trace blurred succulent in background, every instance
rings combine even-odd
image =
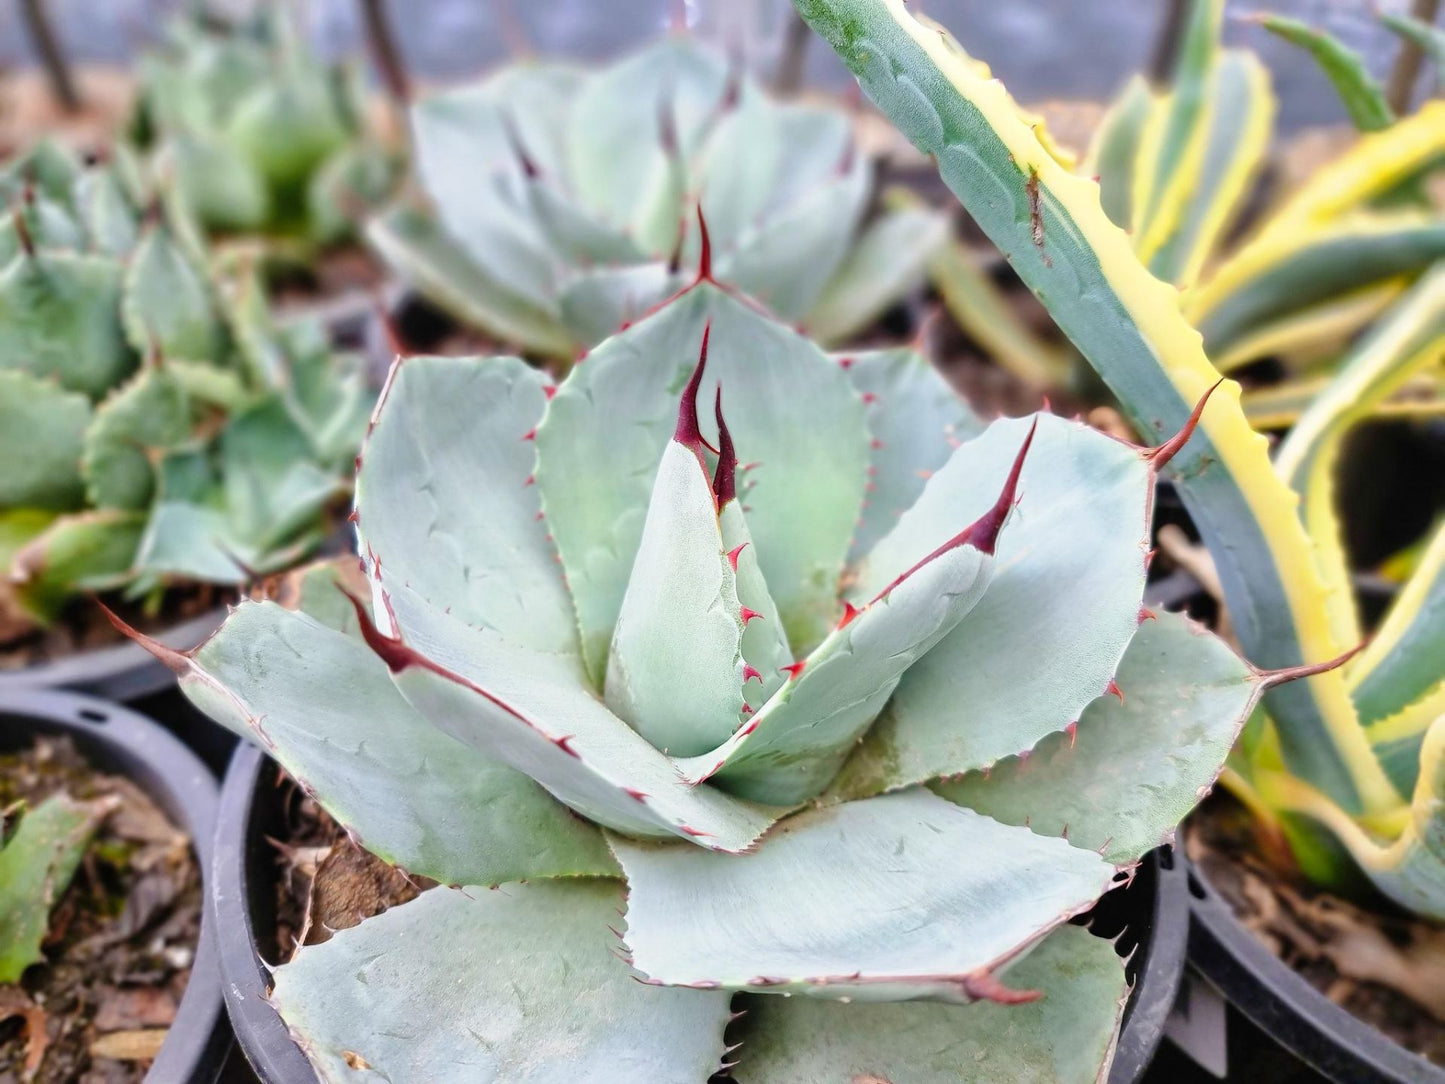
[[[456,317],[530,353],[570,359],[682,287],[701,258],[697,204],[710,232],[715,273],[823,342],[841,341],[873,321],[921,279],[924,259],[946,234],[946,220],[917,208],[870,217],[873,164],[854,147],[851,117],[839,108],[772,101],[746,76],[691,36],[677,33],[598,72],[535,60],[516,64],[478,84],[424,98],[411,111],[417,178],[427,199],[404,201],[372,222],[368,234],[376,249],[408,282]]]
[[[139,93],[130,133],[158,175],[174,182],[180,202],[207,232],[265,234],[324,245],[345,238],[368,210],[388,197],[399,175],[399,164],[370,131],[359,73],[347,65],[322,62],[300,37],[284,4],[263,4],[250,20],[232,25],[189,13],[170,22],[164,43],[138,61]]]
[[[945,30],[911,16],[900,0],[794,0],[801,15],[831,42],[872,98],[921,150],[934,155],[944,180],[1112,391],[1139,433],[1163,433],[1186,417],[1201,391],[1221,381],[1207,354],[1211,326],[1201,335],[1185,318],[1193,298],[1155,275],[1170,247],[1157,248],[1149,265],[1138,227],[1128,234],[1118,226],[1119,177],[1096,183],[1065,168],[1017,111],[999,83],[983,77]],[[1445,743],[1445,528],[1438,528],[1370,646],[1339,667],[1267,693],[1224,778],[1270,826],[1285,836],[1305,873],[1337,890],[1353,891],[1366,881],[1399,904],[1429,917],[1445,918],[1445,854],[1441,851]],[[1337,518],[1334,475],[1347,432],[1415,377],[1437,371],[1445,351],[1445,266],[1426,269],[1374,327],[1348,350],[1338,373],[1303,414],[1271,463],[1269,442],[1250,428],[1236,383],[1223,381],[1191,442],[1168,469],[1210,551],[1240,643],[1255,663],[1280,668],[1357,650],[1363,637]],[[1357,219],[1330,215],[1367,203],[1399,188],[1440,158],[1441,125],[1415,127],[1411,117],[1362,140],[1371,150],[1320,170],[1254,245],[1304,243]],[[1184,54],[1213,55],[1219,5],[1205,2],[1194,8]],[[1238,304],[1301,296],[1329,279],[1311,285],[1295,279],[1294,294],[1274,295],[1267,275]],[[1350,260],[1316,266],[1346,277],[1369,272],[1367,249],[1350,249]],[[1229,162],[1194,148],[1212,168]],[[1439,117],[1433,102],[1418,117]],[[1152,201],[1130,196],[1136,209]]]
[[[359,841],[384,859],[444,885],[300,953],[276,971],[273,1002],[325,1080],[362,1066],[395,1080],[440,1079],[464,1064],[486,1079],[706,1080],[728,1053],[739,1082],[850,1078],[1010,1080],[1042,1064],[1061,1082],[1103,1077],[1128,985],[1111,944],[1069,923],[1163,840],[1209,786],[1260,694],[1293,675],[1257,671],[1189,621],[1141,609],[1156,472],[1187,443],[1193,423],[1159,448],[1138,448],[1050,414],[983,426],[912,351],[829,356],[707,275],[600,346],[557,387],[516,358],[405,358],[394,366],[360,459],[355,516],[371,598],[346,600],[321,567],[300,593],[301,613],[267,602],[244,602],[210,642],[185,655],[151,643],[198,707],[264,747]],[[724,1042],[737,992],[748,1009],[740,1051]]]
[[[254,274],[244,263],[210,269],[198,237],[174,226],[159,197],[135,188],[120,160],[86,169],[60,148],[43,142],[0,174],[0,196],[9,208],[0,226],[0,566],[7,570],[6,599],[11,637],[33,622],[50,623],[77,593],[116,590],[157,603],[166,585],[180,580],[238,584],[249,574],[288,565],[316,546],[328,529],[324,508],[346,491],[345,472],[361,436],[370,402],[359,360],[332,353],[319,327],[274,325]]]

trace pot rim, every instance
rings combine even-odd
[[[189,748],[154,721],[130,709],[97,698],[53,689],[0,686],[0,720],[21,725],[0,727],[0,749],[21,748],[40,735],[68,736],[96,770],[123,775],[140,785],[189,836],[200,874],[203,901],[199,936],[186,987],[162,1047],[144,1079],[152,1084],[213,1080],[232,1043],[224,1025],[217,942],[209,907],[204,902],[211,888],[210,875],[218,790],[214,777]]]
[[[1187,861],[1180,852],[1178,861],[1187,868],[1191,917],[1188,956],[1190,964],[1238,1011],[1276,1042],[1319,1073],[1339,1084],[1445,1084],[1445,1070],[1399,1045],[1377,1029],[1328,999],[1262,943],[1238,920],[1228,902],[1218,894],[1200,867]]]
[[[213,888],[207,899],[216,929],[224,931],[219,950],[223,994],[238,1043],[258,1077],[266,1084],[316,1084],[315,1071],[266,997],[271,974],[257,951],[248,853],[258,797],[270,790],[262,773],[271,760],[261,749],[243,740],[233,756],[222,783],[213,873]],[[1142,957],[1123,1017],[1108,1080],[1109,1084],[1130,1084],[1141,1079],[1162,1038],[1164,1026],[1182,980],[1190,924],[1185,866],[1174,851],[1162,847],[1144,858],[1154,880],[1154,892],[1140,936]]]

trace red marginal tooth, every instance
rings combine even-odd
[[[535,475],[529,474],[524,481],[523,486],[524,488],[529,487],[535,484]]]
[[[845,370],[850,368],[855,364],[855,359],[851,357],[843,357],[838,359],[838,364]]]
[[[563,751],[572,757],[580,759],[580,754],[571,746],[571,742],[575,739],[572,735],[566,735],[552,739],[553,743]]]
[[[884,446],[883,442],[877,438],[873,438],[870,442],[870,448],[873,450],[882,450]]]
[[[521,439],[525,442],[530,441],[536,441],[537,431],[534,427],[523,435]]]
[[[1116,696],[1121,704],[1125,702],[1125,696],[1115,680],[1111,679],[1106,688],[1106,694]]]
[[[1151,609],[1145,606],[1141,606],[1139,612],[1138,619],[1141,624],[1145,621],[1152,620],[1157,620],[1157,613]]]
[[[722,389],[720,384],[716,389],[715,404],[715,417],[718,429],[718,459],[713,481],[713,488],[716,507],[721,510],[729,501],[736,499],[737,458],[733,442],[724,418],[721,402]]]
[[[355,524],[359,522],[359,510],[354,508],[353,508],[346,518],[347,522]]]
[[[845,601],[844,605],[845,607],[844,613],[835,627],[837,629],[842,629],[852,622],[858,615],[861,611],[849,602]]]
[[[709,837],[711,833],[693,827],[688,825],[680,825],[680,830],[689,836],[694,838]]]
[[[763,617],[762,614],[743,605],[740,609],[740,619],[745,628],[751,620]]]
[[[801,660],[785,666],[780,667],[780,672],[788,673],[790,680],[797,679],[806,667],[806,660]]]
[[[1205,408],[1212,395],[1225,380],[1223,376],[1203,394],[1179,432],[1162,444],[1143,453],[1155,470],[1161,469],[1184,448],[1195,431],[1200,421]]]
[[[743,669],[743,675],[742,684],[746,684],[749,680],[756,679],[761,684],[763,684],[763,678],[761,672],[751,665],[745,663]]]
[[[746,736],[752,733],[758,726],[758,719],[752,719],[739,730],[740,736]]]
[[[545,513],[540,510],[535,514],[534,519],[535,521],[540,522],[545,519]]]
[[[752,714],[754,710],[751,705],[750,705],[745,702],[742,707],[741,714],[745,716]]]
[[[737,570],[738,560],[741,553],[749,543],[745,542],[735,547],[726,554],[732,568],[736,572]]]
[[[870,405],[876,402],[878,398],[877,393],[865,392],[861,396],[862,402],[866,405]]]
[[[1075,747],[1078,725],[1078,721],[1074,720],[1067,724],[1064,731],[1068,734],[1071,748]]]
[[[631,788],[623,788],[625,793],[630,797],[639,802],[645,802],[648,796],[645,792]]]
[[[544,394],[547,401],[551,401],[557,393],[558,389],[556,385],[546,385],[544,388]]]

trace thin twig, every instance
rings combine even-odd
[[[45,71],[53,94],[66,112],[75,113],[81,110],[83,103],[72,77],[65,55],[53,30],[43,0],[21,0],[20,8],[29,37]]]
[[[373,63],[391,99],[399,109],[404,109],[410,99],[410,83],[397,41],[385,8],[386,0],[360,0],[367,42]]]
[[[1423,51],[1418,43],[1406,39],[1402,44],[1388,77],[1386,93],[1388,102],[1395,113],[1402,114],[1409,108],[1423,57]],[[1440,9],[1440,0],[1413,0],[1410,14],[1424,23],[1433,24]]]

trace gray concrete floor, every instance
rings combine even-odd
[[[787,0],[389,0],[408,63],[427,79],[460,79],[498,64],[509,55],[510,40],[522,36],[542,51],[589,57],[616,55],[660,29],[680,2],[701,33],[743,42],[752,65],[766,74],[775,62],[782,28],[790,9]],[[927,0],[926,11],[953,29],[971,52],[987,60],[1020,98],[1105,97],[1148,60],[1165,6],[1164,0]],[[1387,70],[1396,40],[1373,21],[1370,0],[1230,0],[1229,41],[1258,49],[1272,70],[1282,102],[1281,125],[1288,128],[1343,119],[1343,112],[1326,81],[1303,54],[1237,17],[1264,7],[1305,18],[1334,32],[1363,52],[1378,73]],[[153,37],[163,15],[182,0],[48,0],[67,48],[78,59],[122,60]],[[294,0],[314,37],[332,52],[357,49],[359,30],[355,0]],[[18,2],[0,4],[0,65],[30,62],[29,45],[18,23]],[[807,78],[816,85],[841,87],[848,76],[821,42],[811,43]],[[1379,8],[1401,11],[1408,0],[1379,0]],[[217,0],[216,7],[244,5],[247,0]]]

